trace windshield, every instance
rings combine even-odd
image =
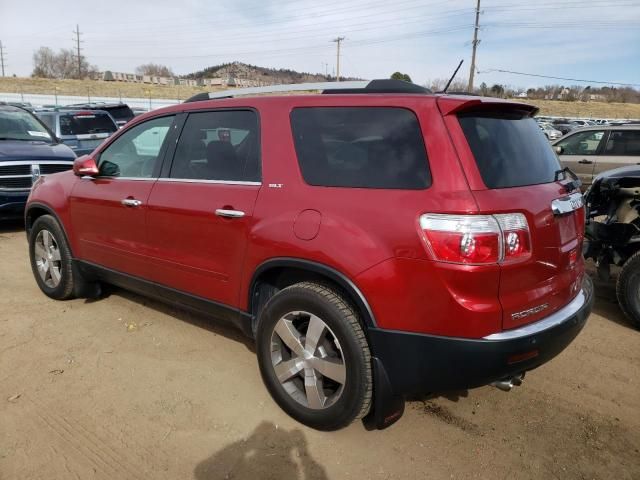
[[[557,171],[561,168],[560,164],[549,143],[532,118],[515,113],[497,112],[498,113],[463,114],[458,117],[485,184],[489,188],[505,188],[553,182]]]
[[[35,117],[26,111],[18,110],[0,110],[0,140],[13,140],[40,141],[51,142],[52,140],[50,133],[47,130]]]
[[[105,133],[112,133],[118,130],[117,126],[108,115],[95,113],[87,114],[63,115],[60,118],[60,131],[61,135],[79,135]]]

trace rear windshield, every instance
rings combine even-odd
[[[413,112],[400,108],[372,107],[311,107],[294,109],[290,116],[297,155],[304,180],[311,185],[321,186],[393,189],[425,189],[431,182],[424,142],[417,118]]]
[[[117,127],[113,120],[107,114],[83,114],[79,115],[60,115],[60,129],[61,135],[82,135],[87,134],[110,133],[117,131]]]
[[[119,106],[107,107],[105,109],[117,120],[129,120],[134,118],[134,113],[128,105],[123,105]]]
[[[485,113],[463,114],[459,116],[459,120],[484,182],[487,187],[492,189],[514,187],[553,182],[557,172],[561,167],[557,158],[544,134],[533,119],[518,113],[501,112],[497,114]]]

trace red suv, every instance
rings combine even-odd
[[[270,90],[327,89],[320,95],[238,96],[262,91],[254,89],[199,95],[182,104],[140,115],[89,155],[77,159],[73,171],[40,178],[33,187],[25,215],[33,274],[44,294],[56,299],[98,295],[103,281],[229,321],[255,340],[259,366],[266,386],[277,403],[293,418],[316,429],[335,430],[361,417],[368,428],[383,428],[402,416],[405,395],[492,385],[505,389],[520,383],[523,375],[560,353],[582,329],[593,305],[592,285],[585,275],[582,254],[584,215],[581,195],[532,118],[535,107],[489,98],[440,94],[404,82],[376,81],[317,85],[274,87]]]

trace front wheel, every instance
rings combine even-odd
[[[72,256],[61,228],[56,220],[51,215],[42,215],[34,223],[29,236],[29,253],[32,270],[36,281],[41,290],[49,297],[59,300],[65,300],[73,297],[74,287],[74,271],[72,265]]]
[[[260,316],[257,332],[257,353],[262,378],[273,398],[286,413],[303,424],[321,430],[337,430],[366,415],[370,408],[372,393],[371,361],[369,347],[356,312],[342,296],[330,287],[318,283],[302,282],[281,290],[268,301]]]
[[[640,250],[630,257],[623,265],[616,284],[616,292],[618,300],[622,310],[628,318],[632,321],[636,328],[640,329]]]

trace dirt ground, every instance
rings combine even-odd
[[[640,479],[640,333],[628,325],[616,304],[612,288],[600,284],[594,313],[578,339],[554,361],[529,374],[522,386],[507,394],[489,387],[452,395],[410,402],[401,421],[386,431],[366,432],[359,422],[339,432],[323,433],[308,429],[288,418],[269,397],[261,381],[252,345],[235,331],[218,326],[214,322],[117,289],[101,300],[56,302],[45,297],[36,287],[28,264],[26,238],[17,223],[0,228],[0,480],[11,479],[316,479],[475,478]]]

